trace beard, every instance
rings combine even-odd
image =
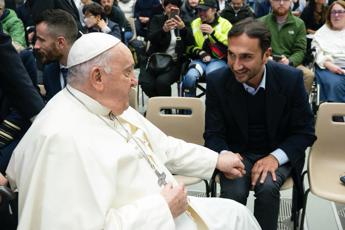
[[[279,7],[275,9],[272,9],[274,15],[279,16],[283,16],[287,15],[290,10],[290,8]]]
[[[110,14],[111,10],[112,10],[112,6],[110,6],[106,5],[105,7],[104,5],[104,10],[106,15]]]
[[[42,64],[48,64],[53,62],[58,61],[62,58],[62,54],[60,54],[55,50],[51,50],[45,53],[45,52],[35,49],[34,50],[34,56],[39,59]]]

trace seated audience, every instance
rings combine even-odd
[[[312,42],[312,46],[315,50],[315,61],[317,65],[315,70],[315,74],[317,78],[317,81],[320,85],[320,101],[345,102],[345,44],[344,40],[345,36],[345,2],[341,0],[337,0],[332,3],[329,8],[326,15],[326,24],[321,27],[316,33]]]
[[[103,7],[97,3],[93,3],[83,6],[84,22],[88,33],[93,32],[100,32],[107,33],[120,39],[121,39],[121,33],[119,25],[106,17]]]
[[[147,60],[141,65],[141,69],[139,77],[139,82],[143,90],[148,97],[159,96],[171,96],[171,85],[179,79],[181,71],[181,66],[184,60],[183,54],[184,54],[187,45],[193,44],[193,38],[191,32],[187,28],[185,24],[178,14],[182,3],[181,0],[164,0],[163,6],[165,11],[164,14],[153,16],[149,28],[147,38],[150,42],[150,46],[147,55]],[[171,64],[163,70],[151,69],[149,64],[150,56],[158,52],[166,54],[170,56],[172,60]],[[173,15],[173,12],[177,12],[176,16]]]
[[[125,14],[126,18],[133,17],[134,11],[134,5],[136,1],[137,0],[119,0],[118,2],[118,6],[122,11]]]
[[[245,4],[245,0],[232,0],[227,4],[226,4],[225,8],[222,12],[221,10],[220,16],[226,19],[232,24],[234,24],[239,21],[245,18],[249,17],[253,17],[255,16],[252,10],[249,6],[250,5]]]
[[[187,24],[185,25],[190,26],[190,23],[199,16],[197,14],[197,10],[196,8],[199,2],[199,0],[184,0],[182,5],[181,8],[181,13],[180,11],[181,19]]]
[[[189,53],[193,59],[189,66],[187,73],[183,76],[182,88],[184,96],[192,97],[196,95],[196,91],[197,83],[200,77],[205,76],[207,81],[208,74],[220,68],[226,67],[227,47],[227,34],[232,25],[229,21],[217,15],[218,4],[216,0],[202,0],[197,7],[198,13],[198,18],[194,20],[191,24],[194,40],[194,44],[188,48],[187,53]]]
[[[128,46],[128,42],[132,39],[133,35],[132,29],[129,23],[121,9],[117,6],[115,6],[113,0],[100,0],[100,2],[104,9],[105,14],[108,18],[110,20],[118,24],[120,28],[121,32],[122,40]]]
[[[19,220],[18,229],[47,229],[51,230],[72,229],[149,229],[180,230],[213,229],[217,230],[230,229],[246,229],[255,230],[260,229],[255,219],[246,207],[232,200],[216,198],[213,199],[187,196],[186,188],[181,184],[177,184],[170,172],[203,178],[210,178],[215,168],[223,172],[229,177],[236,178],[244,175],[244,166],[237,155],[226,151],[219,155],[215,152],[202,146],[191,144],[175,138],[167,136],[135,110],[128,106],[129,92],[137,83],[133,70],[134,62],[130,50],[114,36],[98,32],[83,35],[75,42],[70,50],[67,63],[69,69],[68,85],[52,99],[37,117],[34,124],[29,130],[15,151],[6,172],[12,188],[17,188],[19,197]]]
[[[17,51],[21,51],[22,50],[26,47],[25,32],[24,26],[22,21],[18,18],[14,10],[6,8],[5,2],[4,0],[0,0],[0,21],[4,32],[9,35],[12,39],[13,44]]]
[[[60,9],[65,11],[72,15],[72,16],[77,24],[80,31],[83,31],[83,27],[79,16],[79,12],[74,0],[26,0],[31,10],[32,16],[33,16],[33,20],[36,21],[38,17],[40,17],[43,11],[44,11],[48,9]]]
[[[260,18],[260,19],[267,27],[270,31],[271,35],[271,47],[274,60],[282,64],[293,66],[302,70],[303,74],[306,91],[309,93],[313,83],[314,75],[311,70],[302,65],[302,63],[305,57],[307,45],[306,35],[306,31],[304,23],[301,19],[291,14],[290,4],[292,4],[291,0],[271,0],[272,12],[265,16]]]
[[[136,30],[137,35],[146,38],[147,34],[148,27],[150,19],[153,15],[154,13],[154,9],[161,5],[160,0],[137,0],[134,7],[134,18],[136,19],[135,24]]]

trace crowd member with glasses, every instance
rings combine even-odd
[[[245,18],[250,17],[254,17],[254,13],[250,6],[245,3],[244,0],[231,0],[230,2],[226,4],[225,8],[221,11],[220,16],[226,19],[232,24],[234,24],[239,21]]]
[[[270,31],[272,36],[271,40],[272,56],[274,60],[282,64],[292,66],[302,70],[303,74],[305,87],[308,93],[311,91],[314,75],[312,71],[302,65],[306,52],[307,44],[305,24],[301,19],[293,15],[291,11],[292,0],[271,0],[272,12],[265,16],[260,18],[260,19],[267,27]]]
[[[326,15],[326,23],[316,32],[312,43],[312,47],[315,48],[316,55],[315,56],[316,67],[315,74],[320,85],[320,101],[345,102],[345,44],[344,40],[345,36],[345,1],[337,0],[330,5]]]

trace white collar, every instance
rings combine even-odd
[[[108,116],[110,113],[112,111],[101,104],[97,101],[86,94],[74,88],[68,84],[65,90],[69,93],[77,100],[83,105],[91,112],[97,115],[104,116]]]
[[[262,79],[259,85],[255,90],[255,88],[250,86],[245,83],[242,83],[244,87],[244,88],[248,93],[252,95],[256,95],[256,93],[260,90],[258,89],[263,88],[265,91],[266,81],[266,66],[264,66],[264,71]]]

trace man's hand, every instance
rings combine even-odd
[[[168,31],[175,29],[177,26],[176,22],[172,19],[167,19],[169,20],[166,20],[163,26],[163,30],[166,32],[170,32]]]
[[[209,34],[213,34],[211,33],[215,30],[208,24],[201,24],[200,26],[200,30],[204,33]]]
[[[258,180],[260,179],[260,183],[264,183],[266,179],[268,171],[269,172],[270,172],[272,176],[273,181],[276,181],[276,176],[275,172],[278,168],[279,167],[279,163],[277,159],[272,155],[271,154],[267,156],[255,162],[255,163],[252,169],[251,178],[251,184],[253,189],[255,185],[256,185]]]
[[[178,185],[174,187],[171,183],[167,183],[169,184],[165,185],[161,192],[161,194],[165,199],[168,204],[169,207],[173,217],[175,218],[177,217],[184,212],[185,212],[188,206],[187,192],[185,186],[181,184]]]
[[[139,16],[139,19],[142,24],[145,24],[149,22],[150,18],[148,17]]]
[[[234,179],[240,177],[242,177],[245,173],[245,168],[243,163],[242,162],[242,157],[238,154],[236,154],[230,151],[223,151],[219,154],[216,168],[219,170],[223,172],[226,177],[230,179]]]
[[[173,18],[172,19],[174,22],[176,26],[176,28],[181,30],[181,29],[185,28],[185,25],[182,19],[177,15]]]

